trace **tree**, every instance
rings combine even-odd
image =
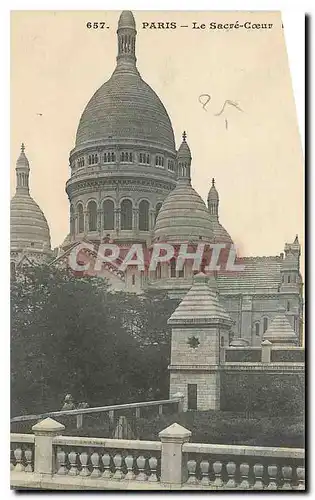
[[[167,366],[169,362],[170,334],[166,321],[177,305],[162,292],[150,292],[140,296],[120,292],[116,293],[111,292],[104,278],[88,277],[76,277],[67,270],[44,265],[25,268],[17,274],[16,278],[11,284],[11,372],[12,414],[18,414],[40,412],[58,409],[66,393],[71,393],[77,402],[85,400],[92,406],[111,404],[150,399],[154,397],[168,397],[168,379]]]

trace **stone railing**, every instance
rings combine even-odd
[[[245,347],[233,346],[221,348],[222,352],[220,358],[222,363],[250,363],[257,362],[270,364],[271,363],[282,363],[280,362],[289,363],[304,363],[304,358],[305,352],[303,347],[287,346],[277,346],[266,340],[261,343],[261,346],[247,346]]]
[[[189,443],[192,432],[175,423],[159,433],[160,441],[149,441],[76,437],[62,436],[64,426],[48,417],[32,427],[34,434],[11,434],[11,487],[15,489],[88,490],[185,490],[192,489],[225,490],[229,489],[248,490],[305,490],[304,449],[216,445]]]
[[[67,422],[69,421],[69,417],[74,417],[76,420],[76,427],[79,429],[83,427],[83,422],[84,416],[90,416],[94,415],[99,417],[100,413],[107,417],[110,423],[114,425],[115,416],[122,415],[126,412],[128,412],[130,416],[133,412],[134,418],[140,418],[143,411],[151,409],[157,411],[158,415],[162,415],[167,407],[174,412],[183,412],[183,402],[184,396],[180,393],[177,398],[176,393],[172,399],[166,400],[151,401],[99,407],[55,411],[34,415],[24,415],[11,418],[11,424],[25,423],[33,421],[40,421],[47,417],[56,418],[62,418],[67,417]]]

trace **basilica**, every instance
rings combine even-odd
[[[70,208],[70,222],[69,233],[60,247],[52,252],[48,224],[42,211],[30,195],[29,186],[30,167],[23,144],[16,165],[16,193],[11,202],[11,269],[26,261],[30,263],[46,260],[52,264],[64,264],[73,247],[83,242],[98,244],[108,241],[114,242],[124,255],[133,243],[139,243],[149,250],[157,242],[171,243],[175,248],[186,243],[192,250],[199,244],[222,243],[227,249],[234,244],[228,231],[221,225],[219,215],[219,194],[213,178],[206,204],[192,186],[191,179],[197,166],[193,165],[188,136],[183,132],[181,143],[177,149],[171,121],[166,109],[154,90],[143,80],[137,68],[136,49],[136,26],[133,14],[124,10],[119,17],[117,33],[118,50],[116,67],[111,77],[91,97],[83,112],[77,129],[75,145],[69,156],[71,175],[65,186]],[[233,338],[246,345],[260,346],[264,334],[282,309],[282,321],[295,333],[298,345],[302,343],[303,305],[303,285],[300,270],[300,245],[297,236],[285,245],[283,254],[264,257],[239,257],[239,261],[245,270],[232,273],[216,272],[214,278],[220,301],[232,320]],[[177,270],[173,260],[160,265],[153,273],[147,267],[140,271],[130,266],[123,273],[114,262],[103,267],[102,275],[107,278],[113,289],[139,293],[146,289],[166,290],[171,297],[183,297],[192,287],[194,271],[188,259],[182,270]]]

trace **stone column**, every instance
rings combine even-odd
[[[180,486],[187,481],[187,454],[182,454],[182,445],[186,442],[188,442],[191,436],[191,432],[178,424],[175,423],[158,433],[162,443],[161,458],[161,484],[169,485]]]
[[[62,435],[62,431],[66,428],[64,425],[50,418],[47,418],[31,427],[35,435],[35,447],[34,470],[34,474],[47,474],[52,475],[54,472],[54,456],[52,443],[53,441],[53,436]]]
[[[241,334],[242,338],[244,338],[248,341],[251,346],[252,342],[252,297],[250,296],[243,296],[242,298],[241,309]]]
[[[88,212],[86,209],[84,212],[84,232],[85,234],[88,233],[89,227],[88,228],[89,222],[89,217]]]

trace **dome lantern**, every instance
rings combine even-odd
[[[186,140],[187,136],[185,130],[182,135],[182,142],[177,154],[178,176],[178,181],[185,181],[189,183],[191,179],[191,175],[190,170],[192,157],[191,156],[191,152]]]
[[[129,70],[137,72],[136,65],[135,47],[136,43],[136,36],[137,32],[134,17],[131,11],[123,11],[120,16],[118,23],[117,35],[118,39],[118,44],[117,67],[115,71],[124,70]]]
[[[30,169],[29,166],[29,162],[25,154],[25,146],[23,142],[21,145],[21,152],[17,160],[16,165],[16,193],[22,193],[29,194],[29,173]]]
[[[212,178],[212,183],[211,187],[209,191],[207,200],[210,219],[212,223],[214,238],[215,242],[226,243],[233,243],[231,236],[229,234],[224,227],[220,224],[219,219],[219,194],[215,186],[215,180],[216,179]]]

